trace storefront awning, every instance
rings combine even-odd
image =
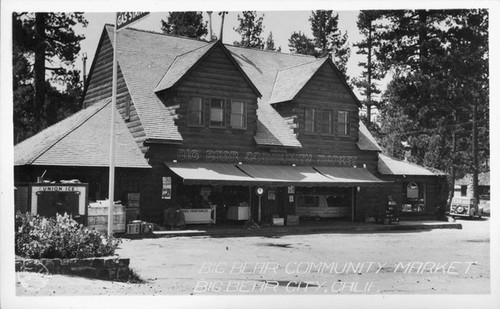
[[[186,163],[165,163],[173,172],[182,178],[185,184],[228,185],[242,185],[255,183],[255,179],[247,175],[232,164],[204,163]]]
[[[303,166],[287,166],[265,165],[238,165],[238,167],[246,173],[256,179],[260,183],[271,185],[276,185],[311,186],[330,186],[334,184],[334,181],[320,174],[311,167]]]
[[[315,167],[315,171],[316,170],[323,175],[335,181],[338,185],[347,186],[364,186],[381,184],[388,183],[387,181],[380,180],[371,173],[365,168],[339,167]]]
[[[165,163],[173,172],[183,179],[185,184],[228,185],[256,185],[279,186],[326,186],[330,187],[341,186],[363,186],[388,183],[377,178],[364,168],[328,167],[290,166],[266,165],[240,165],[217,163],[186,163]]]

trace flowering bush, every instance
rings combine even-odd
[[[67,214],[61,215],[57,214],[56,218],[47,218],[28,213],[27,214],[16,213],[15,232],[15,254],[27,258],[82,258],[97,257],[113,255],[120,241],[112,237],[108,237],[99,231],[91,230],[78,223]]]

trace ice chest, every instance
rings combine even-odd
[[[282,226],[284,225],[284,218],[275,218],[271,219],[273,220],[273,225]]]

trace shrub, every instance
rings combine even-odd
[[[23,214],[16,212],[15,233],[15,253],[21,257],[32,258],[83,258],[107,256],[113,255],[120,241],[112,237],[108,237],[99,231],[91,230],[78,223],[67,214],[61,215],[57,214],[56,218],[47,218],[29,213]]]

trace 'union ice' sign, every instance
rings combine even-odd
[[[274,164],[290,164],[309,165],[313,164],[322,165],[345,166],[352,166],[356,165],[357,156],[323,155],[304,154],[282,153],[254,152],[225,151],[218,150],[177,149],[177,160],[182,161],[222,162],[231,162],[235,163],[240,162],[251,163]]]

